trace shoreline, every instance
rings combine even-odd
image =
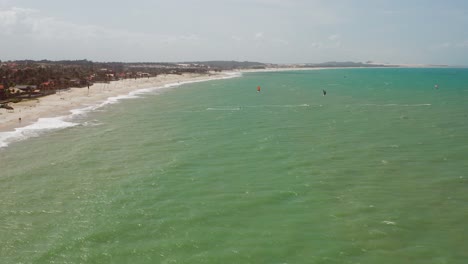
[[[127,79],[105,83],[96,83],[87,88],[72,88],[64,90],[60,90],[53,94],[29,100],[24,100],[10,105],[15,110],[0,109],[0,148],[5,147],[16,139],[25,137],[23,132],[29,132],[32,130],[45,130],[73,126],[78,125],[69,121],[75,115],[94,110],[122,99],[135,97],[139,94],[147,93],[152,91],[179,86],[188,83],[199,82],[237,77],[242,73],[228,72],[222,72],[220,73],[198,74],[186,74],[178,75],[174,74],[160,75],[155,77],[134,79]]]

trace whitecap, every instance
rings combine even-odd
[[[207,111],[238,111],[242,109],[239,107],[209,107],[211,108],[206,108]]]
[[[310,107],[311,105],[307,104],[299,104],[295,105],[259,105],[245,106],[243,107],[254,108],[289,108],[306,107]],[[323,105],[312,105],[313,107],[320,107]]]
[[[431,104],[427,103],[423,103],[419,104],[362,104],[359,106],[376,106],[381,107],[379,106],[386,107],[393,107],[397,106],[408,107],[428,106],[431,106]]]
[[[66,117],[62,116],[61,117],[47,118],[42,118],[38,119],[35,123],[24,127],[16,128],[15,131],[4,132],[0,132],[0,148],[7,147],[10,143],[20,141],[29,138],[38,136],[46,131],[71,127],[79,125],[77,123],[65,121]]]

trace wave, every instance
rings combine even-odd
[[[207,111],[237,111],[242,109],[243,108],[291,108],[310,107],[322,107],[322,105],[315,105],[303,104],[299,104],[297,105],[259,105],[239,106],[219,106],[206,108]]]
[[[108,98],[107,100],[100,104],[97,108],[99,108],[109,104],[114,104],[121,100],[130,99],[140,98],[140,96],[138,95],[151,94],[159,90],[174,88],[182,85],[187,84],[203,82],[214,80],[228,79],[233,78],[241,77],[242,75],[241,73],[233,72],[226,72],[223,76],[207,78],[195,80],[191,80],[185,81],[166,84],[165,85],[138,89],[129,93],[126,95],[122,95]]]
[[[44,132],[57,129],[62,129],[79,125],[78,123],[66,121],[67,116],[60,116],[62,117],[46,118],[40,118],[34,123],[30,125],[24,127],[16,128],[15,131],[5,132],[0,133],[0,148],[7,147],[10,143],[20,141],[28,138],[40,136]]]
[[[207,111],[238,111],[242,109],[239,107],[212,107],[210,108],[206,108]]]
[[[409,107],[426,106],[430,106],[433,104],[424,103],[420,104],[363,104],[359,106],[378,106],[387,107],[398,106]]]
[[[296,105],[261,105],[245,106],[243,107],[256,108],[270,108],[268,107],[277,108],[287,108],[304,107],[320,107],[323,105],[315,105],[303,104],[300,104]]]

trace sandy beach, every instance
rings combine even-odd
[[[225,73],[213,73],[211,74],[186,74],[178,75],[174,74],[160,75],[156,77],[133,79],[128,79],[110,82],[111,83],[96,83],[89,87],[79,88],[72,88],[65,90],[61,90],[54,94],[30,100],[24,100],[18,103],[10,103],[14,110],[0,109],[0,132],[12,131],[18,128],[24,127],[34,123],[40,118],[63,116],[69,114],[71,110],[77,109],[91,105],[95,105],[112,97],[127,95],[133,91],[146,88],[164,87],[165,85],[207,80],[225,78],[229,76]]]

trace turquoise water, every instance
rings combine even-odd
[[[0,263],[425,263],[467,263],[468,253],[468,69],[337,69],[333,70],[249,73],[240,78],[190,84],[110,105],[75,119],[79,126],[53,131],[12,144],[0,150]],[[261,93],[255,92],[258,85],[262,87]]]

